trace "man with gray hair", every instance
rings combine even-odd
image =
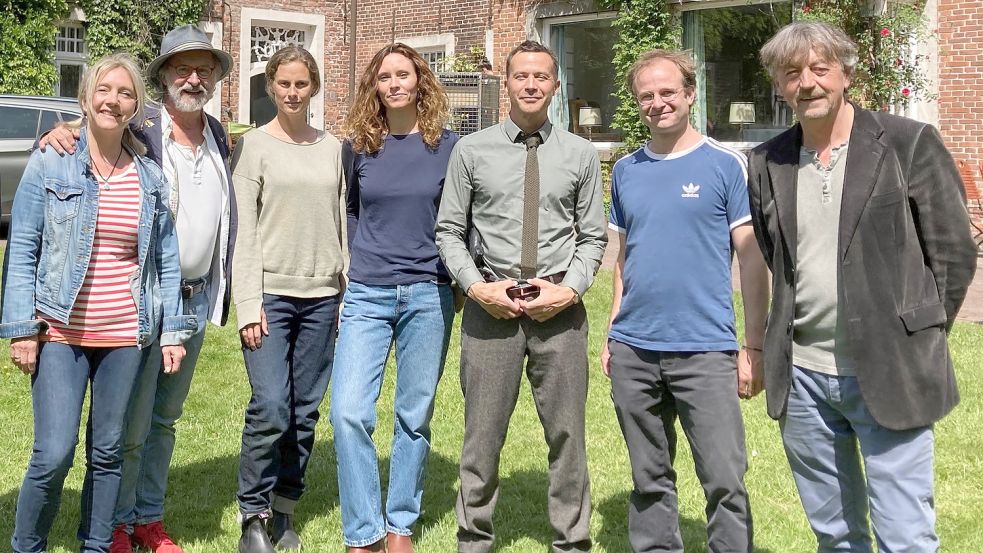
[[[749,192],[756,237],[773,274],[773,299],[764,342],[765,385],[769,414],[779,420],[785,449],[801,499],[818,542],[818,552],[873,552],[868,515],[880,553],[937,552],[933,489],[933,425],[959,401],[946,337],[974,275],[976,257],[958,172],[935,127],[884,113],[864,110],[846,100],[857,57],[856,45],[840,30],[822,23],[796,22],[781,29],[761,50],[761,58],[780,92],[796,113],[799,124],[753,150],[749,164]]]
[[[212,47],[206,34],[196,26],[186,24],[167,33],[162,41],[160,55],[148,65],[148,74],[162,92],[162,104],[149,104],[142,116],[130,123],[135,135],[147,145],[147,155],[162,167],[170,185],[171,210],[176,219],[182,274],[181,292],[186,314],[196,318],[199,332],[185,344],[186,356],[179,372],[165,375],[160,369],[161,359],[158,347],[151,347],[146,366],[141,370],[131,401],[123,447],[124,457],[111,553],[130,553],[135,545],[157,553],[182,553],[164,529],[162,521],[169,466],[174,449],[176,420],[180,417],[204,338],[206,321],[223,326],[228,318],[230,294],[229,282],[236,227],[235,203],[229,167],[230,150],[222,123],[203,111],[219,81],[230,73],[233,60],[228,53]],[[49,145],[58,151],[74,149],[76,136],[65,128],[56,128],[39,142],[42,148]],[[290,529],[285,542],[292,543],[297,537]],[[280,527],[289,526],[289,517],[280,517]]]

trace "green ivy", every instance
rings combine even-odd
[[[612,25],[619,30],[619,37],[614,47],[614,57],[613,62],[617,70],[618,85],[616,94],[620,101],[613,117],[612,126],[623,131],[623,138],[626,148],[634,149],[647,142],[650,136],[649,131],[640,120],[634,96],[629,88],[625,86],[624,79],[635,60],[644,52],[656,48],[671,49],[680,47],[682,32],[681,24],[672,11],[670,0],[596,0],[600,8],[618,10],[619,14]]]
[[[57,30],[54,21],[65,16],[69,8],[66,0],[0,0],[0,85],[0,93],[46,95],[53,94],[56,74],[53,57],[53,46]]]
[[[48,95],[53,94],[56,75],[53,52],[57,30],[54,22],[67,16],[69,9],[69,0],[0,0],[0,79],[0,93]],[[146,63],[158,55],[162,36],[172,28],[185,24],[200,22],[209,0],[78,0],[77,4],[86,15],[86,43],[91,60],[118,51],[130,52]]]
[[[90,57],[94,59],[114,52],[123,51],[133,54],[147,64],[158,55],[161,40],[166,32],[180,25],[200,22],[209,0],[78,0],[87,18],[87,29],[86,40]]]
[[[867,109],[884,110],[894,106],[906,106],[914,99],[932,100],[936,96],[930,92],[924,66],[924,56],[909,56],[910,44],[924,41],[929,35],[924,10],[924,0],[917,0],[911,3],[891,2],[884,14],[871,15],[864,12],[865,0],[809,0],[801,5],[799,19],[826,22],[843,29],[858,45],[859,60],[850,87],[850,97]]]

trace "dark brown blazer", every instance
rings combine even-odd
[[[928,425],[945,416],[959,400],[947,336],[976,270],[976,248],[970,234],[964,191],[955,165],[935,127],[905,118],[856,108],[846,167],[839,226],[838,253],[838,311],[848,333],[848,350],[857,364],[856,375],[865,402],[875,420],[886,428],[900,430]],[[765,383],[769,416],[780,418],[786,410],[791,378],[797,242],[796,187],[802,132],[799,124],[751,151],[749,162],[749,196],[755,234],[773,275],[773,299],[767,323],[764,347]]]

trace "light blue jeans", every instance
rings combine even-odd
[[[817,540],[819,553],[874,553],[868,523],[868,511],[879,553],[935,553],[940,546],[935,527],[933,483],[933,430],[931,426],[902,431],[886,429],[875,421],[865,405],[856,377],[828,375],[795,367],[786,416],[780,420],[783,442],[801,500]]]
[[[344,542],[347,547],[365,546],[384,538],[387,532],[410,536],[421,511],[424,474],[430,447],[430,426],[437,386],[443,369],[454,314],[453,295],[450,285],[429,282],[392,286],[371,286],[351,281],[345,294],[332,383],[330,417],[334,430]],[[393,341],[397,366],[394,434],[391,454],[388,493],[383,520],[378,460],[372,437],[376,423],[376,402],[381,392],[384,367]]]
[[[184,301],[184,313],[197,317],[198,323],[197,331],[185,344],[185,353],[179,373],[167,375],[161,370],[162,356],[159,341],[150,346],[148,360],[141,369],[130,403],[124,440],[122,478],[115,513],[115,525],[124,524],[131,533],[133,525],[142,525],[162,520],[170,464],[175,444],[175,423],[182,414],[184,403],[189,393],[196,363],[203,344],[210,303],[206,285],[204,290]]]
[[[47,550],[47,538],[59,508],[64,481],[73,462],[86,392],[91,387],[91,397],[85,435],[86,469],[81,498],[81,509],[78,535],[83,553],[103,553],[109,550],[113,525],[113,512],[120,483],[122,456],[121,449],[124,421],[131,392],[144,355],[137,347],[84,347],[50,342],[41,343],[36,373],[32,376],[32,397],[34,420],[34,439],[33,450],[18,498],[11,546],[14,553],[41,553]]]

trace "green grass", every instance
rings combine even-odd
[[[249,389],[234,329],[211,327],[178,435],[166,508],[168,529],[188,553],[234,552],[238,537],[235,496],[240,434]],[[979,521],[983,516],[983,461],[980,438],[983,433],[983,375],[979,374],[983,357],[983,327],[958,323],[951,337],[963,403],[936,427],[938,528],[944,553],[983,552]],[[625,446],[611,405],[609,384],[597,367],[609,304],[611,273],[604,270],[585,300],[591,315],[590,355],[591,363],[587,432],[594,507],[592,530],[596,552],[628,552],[626,515],[630,476]],[[528,386],[524,384],[503,455],[501,492],[496,518],[498,552],[543,552],[553,537],[546,514],[546,449]],[[815,551],[815,542],[802,512],[782,450],[777,424],[766,416],[763,396],[743,404],[750,464],[747,481],[752,499],[757,551],[775,553]],[[456,524],[453,510],[457,487],[457,466],[462,438],[463,414],[458,369],[459,335],[455,330],[433,422],[433,446],[424,499],[424,513],[416,532],[420,552],[454,551]],[[29,380],[11,367],[4,342],[0,349],[0,439],[6,454],[0,468],[0,550],[7,550],[16,498],[31,449],[32,432]],[[317,445],[308,475],[309,491],[298,507],[297,517],[308,551],[343,551],[331,431],[325,416],[320,425]],[[684,439],[678,457],[681,525],[687,551],[705,551],[703,498]],[[51,535],[49,552],[65,553],[77,550],[75,536],[84,463],[81,446],[65,487],[61,511]],[[389,371],[380,403],[376,438],[385,482],[392,425],[393,372]]]

